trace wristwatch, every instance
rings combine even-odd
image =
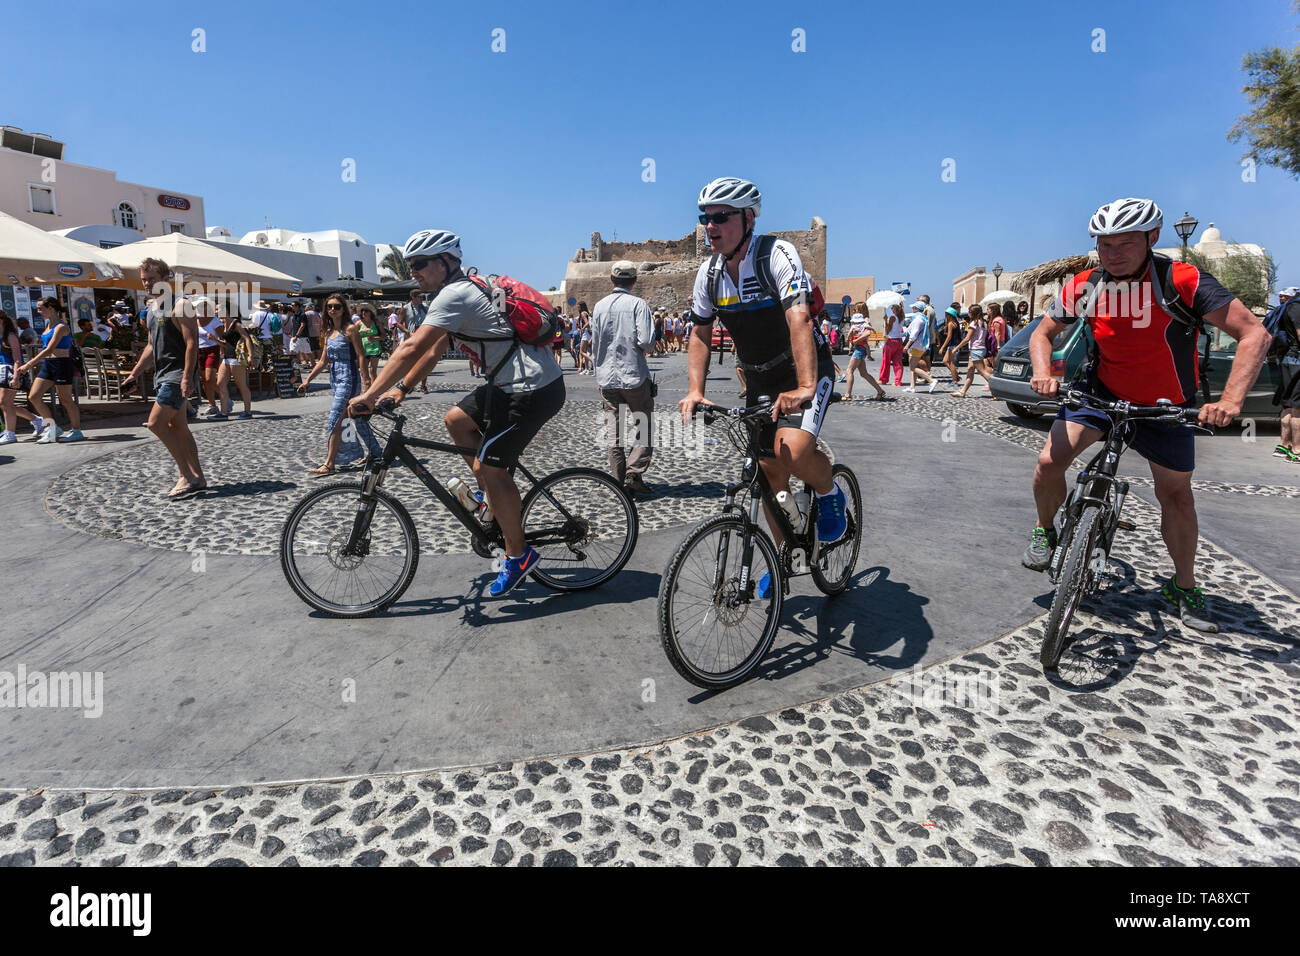
[[[411,387],[406,385],[404,381],[399,380],[395,386],[404,396],[409,394],[411,390]]]

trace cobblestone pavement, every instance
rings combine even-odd
[[[321,411],[290,422],[281,419],[232,421],[202,428],[195,435],[210,491],[187,502],[169,503],[158,499],[175,484],[175,464],[156,440],[92,460],[57,477],[46,494],[46,510],[65,525],[103,537],[134,541],[158,548],[226,554],[269,555],[278,553],[280,528],[293,505],[320,482],[304,473],[323,460],[328,413]],[[655,497],[637,503],[641,530],[650,531],[696,521],[716,511],[725,481],[739,470],[738,454],[715,434],[676,435],[693,439],[656,447],[653,466]],[[597,438],[601,420],[599,403],[571,399],[530,445],[523,461],[537,477],[574,464],[605,469],[605,453]],[[408,470],[392,468],[384,486],[406,505],[416,524],[423,553],[469,552],[469,536]],[[407,404],[407,434],[447,441],[441,418],[453,403],[431,395]],[[461,459],[429,451],[420,455],[440,481],[456,475],[474,481]],[[86,495],[85,488],[143,489],[139,494]],[[440,389],[459,396],[473,386],[440,383]],[[359,468],[323,480],[361,479]],[[381,432],[387,433],[387,421],[375,419]],[[675,415],[675,405],[659,409]]]
[[[285,785],[204,790],[0,792],[0,865],[698,865],[1300,865],[1300,601],[1218,547],[1202,541],[1196,572],[1215,596],[1222,633],[1207,635],[1185,629],[1157,597],[1163,554],[1155,508],[1131,497],[1128,514],[1138,528],[1118,538],[1107,588],[1080,612],[1077,637],[1051,680],[1037,666],[1041,618],[957,658],[855,691],[653,747],[465,769]],[[1006,426],[972,402],[970,412],[910,407],[892,410],[939,419],[963,415],[962,425],[997,434]]]

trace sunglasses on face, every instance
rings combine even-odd
[[[408,260],[409,268],[413,271],[421,271],[432,262],[436,260],[432,258],[419,258]]]
[[[698,218],[700,223],[706,225],[711,223],[719,225],[723,225],[733,216],[741,214],[742,210],[732,210],[727,212],[710,214],[706,213],[701,213]]]
[[[339,309],[343,309],[343,305],[338,303],[330,303],[325,307],[329,310]]]

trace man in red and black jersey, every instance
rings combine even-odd
[[[1126,198],[1101,206],[1090,221],[1090,234],[1096,238],[1100,269],[1089,269],[1068,280],[1030,339],[1033,390],[1047,397],[1057,394],[1058,381],[1050,375],[1052,340],[1084,311],[1097,348],[1084,389],[1102,400],[1151,405],[1164,398],[1184,407],[1195,407],[1199,381],[1197,350],[1200,332],[1187,318],[1225,331],[1239,342],[1229,379],[1219,400],[1200,408],[1200,423],[1220,427],[1233,422],[1259,373],[1269,345],[1269,334],[1251,312],[1211,276],[1189,263],[1173,262],[1152,254],[1162,223],[1161,209],[1151,200]],[[1148,460],[1162,512],[1161,531],[1176,571],[1162,589],[1189,627],[1217,631],[1193,573],[1198,529],[1191,480],[1194,467],[1194,433],[1186,426],[1137,420],[1131,447]],[[1056,545],[1053,518],[1067,496],[1066,470],[1082,451],[1103,437],[1111,420],[1097,410],[1061,410],[1040,455],[1032,481],[1039,519],[1022,563],[1033,570],[1045,570]]]

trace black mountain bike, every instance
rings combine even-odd
[[[381,402],[374,412],[395,423],[381,456],[358,482],[335,483],[313,490],[292,509],[283,527],[280,546],[281,566],[293,591],[313,608],[334,617],[363,617],[380,612],[397,600],[411,583],[419,560],[419,544],[415,526],[404,505],[381,489],[390,466],[396,461],[408,468],[469,532],[473,551],[486,559],[504,551],[504,539],[495,521],[483,522],[450,492],[414,457],[411,447],[458,455],[475,455],[478,450],[403,435],[406,417],[393,411],[390,402]],[[562,469],[538,480],[522,463],[509,470],[525,477],[532,486],[522,498],[521,518],[527,543],[539,551],[542,560],[531,576],[547,587],[559,591],[578,591],[596,587],[614,577],[631,557],[639,534],[636,506],[622,487],[604,471],[578,467]]]
[[[832,479],[845,493],[848,527],[844,537],[826,546],[816,540],[817,500],[808,487],[811,509],[798,530],[778,503],[759,463],[763,425],[771,425],[772,400],[764,396],[751,408],[729,408],[701,403],[705,424],[724,420],[733,445],[746,456],[740,482],[727,484],[722,513],[697,523],[678,547],[663,574],[658,601],[658,622],[662,644],[673,667],[688,681],[705,688],[722,689],[748,680],[766,655],[779,629],[783,604],[791,576],[811,574],[818,589],[834,597],[847,587],[858,556],[861,536],[861,495],[855,474],[843,464],[832,465]],[[783,542],[779,550],[757,520],[763,502],[778,525]],[[765,572],[770,576],[770,595],[765,600],[757,597],[758,581]],[[745,505],[735,501],[742,492],[749,496]]]
[[[1047,572],[1056,588],[1047,620],[1040,658],[1044,671],[1055,671],[1067,642],[1070,624],[1083,598],[1097,590],[1104,576],[1117,529],[1134,530],[1135,526],[1119,516],[1130,488],[1129,483],[1116,477],[1119,459],[1132,441],[1132,422],[1137,419],[1193,426],[1196,430],[1210,435],[1213,431],[1197,424],[1200,409],[1182,408],[1163,398],[1154,406],[1134,405],[1124,401],[1107,402],[1076,390],[1067,390],[1057,402],[1037,402],[1035,408],[1054,409],[1063,406],[1071,409],[1092,408],[1106,413],[1113,423],[1103,444],[1077,478],[1076,483],[1056,517],[1059,538]]]

